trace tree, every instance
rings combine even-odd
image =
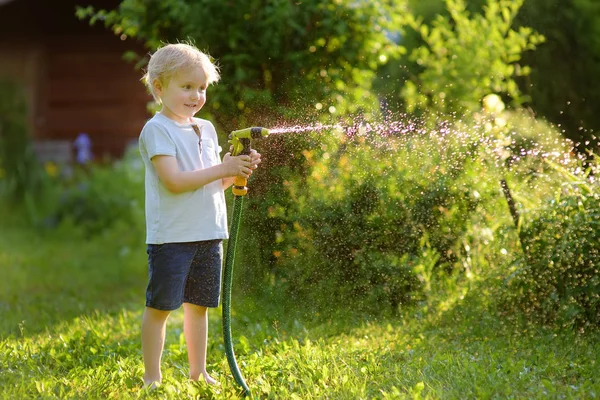
[[[214,56],[220,66],[223,79],[213,90],[207,109],[224,125],[271,122],[267,119],[313,117],[378,112],[378,100],[372,89],[377,68],[403,51],[387,34],[394,27],[396,15],[404,6],[404,0],[357,1],[349,0],[292,2],[280,0],[225,1],[221,0],[124,0],[116,11],[96,10],[90,7],[78,9],[78,17],[89,18],[91,24],[101,20],[118,35],[141,39],[149,49],[155,49],[162,43],[188,39]]]
[[[449,16],[438,15],[430,25],[424,24],[421,20],[408,15],[405,22],[422,36],[424,44],[413,49],[409,59],[417,64],[421,71],[414,75],[413,79],[407,82],[401,93],[408,111],[413,112],[433,111],[456,115],[460,115],[480,108],[483,97],[490,93],[502,94],[509,97],[516,106],[520,105],[529,99],[521,92],[514,78],[529,75],[530,67],[520,65],[522,53],[528,50],[532,50],[543,41],[543,37],[529,28],[522,26],[515,30],[511,26],[524,0],[488,0],[482,14],[472,14],[468,11],[464,0],[445,0]]]

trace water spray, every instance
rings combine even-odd
[[[233,210],[223,276],[223,286],[222,309],[223,333],[224,343],[226,355],[230,369],[235,380],[242,388],[245,396],[250,396],[250,391],[245,381],[237,364],[233,348],[231,330],[231,294],[233,267],[235,258],[236,244],[241,219],[243,200],[248,191],[247,184],[247,178],[237,176],[234,180],[232,191],[234,195]],[[232,146],[231,156],[248,155],[251,153],[251,144],[253,139],[259,139],[270,135],[267,129],[259,127],[253,127],[231,132],[229,136],[229,142]]]

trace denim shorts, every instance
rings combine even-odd
[[[149,280],[146,292],[146,306],[160,310],[169,311],[179,308],[184,302],[206,307],[217,307],[219,303],[221,280],[221,270],[223,254],[221,239],[215,240],[181,243],[149,244],[147,248],[149,276]]]

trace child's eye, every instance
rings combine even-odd
[[[189,90],[191,90],[192,86],[191,88],[191,85],[186,85],[185,84],[184,89]]]

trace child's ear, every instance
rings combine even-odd
[[[163,88],[163,86],[160,80],[159,79],[155,79],[152,84],[155,93],[159,98],[162,94]]]

